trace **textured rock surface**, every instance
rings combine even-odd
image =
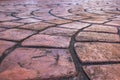
[[[120,0],[0,0],[0,80],[120,80],[119,76],[120,76],[119,68],[120,60],[120,5]]]

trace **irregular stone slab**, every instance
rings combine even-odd
[[[50,80],[58,79],[62,77],[66,77],[75,76],[76,74],[75,67],[69,51],[66,49],[44,49],[38,48],[40,49],[30,48],[19,48],[14,51],[8,56],[5,58],[0,67],[0,79],[7,80],[12,80],[19,79],[23,80],[30,79],[41,79],[39,80],[48,79],[52,79]],[[11,74],[13,75],[10,75]]]
[[[103,23],[109,20],[106,19],[108,18],[98,16],[96,17],[93,16],[93,17],[86,19],[85,19],[81,21],[92,23]]]
[[[46,35],[42,34],[39,34],[35,35],[29,38],[22,43],[23,46],[46,46],[55,47],[59,47],[68,48],[70,43],[70,39],[71,41],[70,37],[58,36]]]
[[[63,16],[64,18],[72,20],[79,20],[89,18],[88,16],[81,16],[77,15],[79,16],[75,15],[69,15],[67,16]]]
[[[77,35],[76,40],[79,41],[99,41],[112,42],[120,42],[120,40],[119,35],[115,34],[102,33],[92,32],[81,32]]]
[[[16,22],[23,23],[32,23],[41,21],[41,20],[30,18],[25,18],[27,19],[22,19],[18,21],[14,21]]]
[[[4,51],[9,48],[15,45],[15,43],[13,42],[6,41],[0,40],[0,57],[1,57]]]
[[[86,31],[90,31],[103,32],[114,33],[118,33],[118,31],[116,27],[107,26],[101,25],[93,25],[87,28],[83,30]]]
[[[52,23],[57,24],[62,24],[72,22],[71,20],[68,20],[56,18],[55,19],[51,19],[46,21]]]
[[[38,23],[33,23],[22,26],[20,26],[21,28],[32,29],[37,30],[41,30],[48,27],[54,26],[56,25],[48,23],[42,22],[36,22]]]
[[[41,32],[43,34],[53,35],[64,36],[73,36],[71,35],[76,34],[74,33],[78,30],[72,29],[73,30],[69,29],[62,28],[58,27],[60,28],[55,27],[53,28],[49,28]]]
[[[108,25],[120,26],[120,20],[115,20],[117,21],[112,21],[105,23]]]
[[[5,27],[10,28],[17,27],[23,25],[22,23],[9,22],[1,22],[0,25],[0,27]]]
[[[120,44],[110,43],[102,43],[92,42],[88,42],[86,43],[76,43],[75,45],[75,49],[77,53],[77,54],[82,61],[85,62],[90,62],[105,61],[120,61]]]
[[[0,38],[5,39],[11,40],[15,40],[19,41],[29,36],[30,34],[31,36],[34,32],[29,30],[17,29],[10,29],[0,32]]]
[[[114,64],[116,65],[103,65],[89,66],[85,66],[84,69],[87,74],[90,78],[92,80],[120,80],[120,70],[119,72],[120,68],[120,65],[118,64]]]
[[[78,22],[75,22],[71,23],[65,24],[58,26],[61,27],[69,28],[76,29],[81,29],[90,25],[90,24]]]

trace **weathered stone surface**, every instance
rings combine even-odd
[[[42,79],[40,80],[52,78],[55,79],[57,78],[58,79],[62,77],[66,77],[75,76],[76,73],[74,65],[72,61],[72,59],[69,51],[65,49],[43,49],[39,48],[41,49],[25,48],[19,48],[17,49],[8,56],[6,58],[2,63],[0,67],[0,79],[7,80],[22,79],[20,80],[33,79]]]
[[[14,44],[15,46],[15,43],[7,41],[0,40],[0,58],[2,54],[2,53],[7,49],[13,46]]]
[[[5,27],[10,28],[17,27],[23,25],[22,23],[9,22],[1,22],[0,25],[0,27]]]
[[[46,21],[52,23],[57,24],[62,24],[72,22],[71,20],[68,20],[56,18],[55,19],[51,19]]]
[[[27,30],[19,29],[10,29],[0,32],[0,38],[5,39],[11,40],[15,40],[19,41],[25,38],[34,33],[35,32]]]
[[[99,25],[93,25],[83,30],[87,31],[91,31],[102,32],[114,33],[117,33],[118,31],[116,27],[107,26]]]
[[[120,40],[119,35],[115,34],[102,33],[92,32],[81,32],[77,35],[76,40],[79,41],[100,41],[113,42],[120,42]]]
[[[71,36],[78,30],[72,29],[73,30],[64,28],[57,27],[59,28],[55,27],[53,28],[49,28],[41,32],[43,34],[53,35],[64,36]]]
[[[120,26],[120,20],[115,20],[117,21],[112,21],[105,23],[108,25]]]
[[[42,22],[35,22],[37,23],[33,23],[22,26],[20,26],[21,28],[32,29],[36,30],[40,30],[44,29],[48,27],[54,26],[56,25],[48,23]]]
[[[109,43],[102,43],[92,42],[89,42],[85,43],[76,43],[75,45],[75,49],[77,53],[77,54],[82,61],[85,62],[89,62],[104,61],[120,61],[120,55],[119,51],[120,49],[120,45],[118,44],[111,43],[113,44]]]
[[[61,27],[69,28],[76,29],[81,29],[90,25],[90,24],[78,22],[75,22],[71,23],[65,24],[58,26]]]
[[[40,20],[39,20],[31,18],[25,18],[27,19],[22,19],[18,21],[14,21],[16,22],[23,23],[32,23],[42,21]]]
[[[96,17],[92,16],[91,18],[85,19],[81,21],[92,23],[103,23],[109,20],[106,19],[108,18],[98,16]]]
[[[116,64],[114,65],[103,65],[89,66],[85,66],[84,69],[86,73],[87,73],[91,80],[119,80],[120,78],[120,70],[119,72],[120,68],[120,67],[119,63],[118,65]]]
[[[22,43],[22,45],[27,46],[46,46],[55,47],[59,47],[68,48],[69,47],[70,39],[71,41],[70,37],[58,36],[46,35],[42,34],[38,34],[36,35],[35,35],[29,38]]]

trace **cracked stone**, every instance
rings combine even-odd
[[[119,35],[115,34],[102,33],[92,32],[81,32],[77,35],[76,40],[79,41],[99,41],[112,42],[120,42],[120,40]]]
[[[10,29],[0,32],[0,38],[2,39],[15,40],[19,41],[33,34],[34,32],[29,30],[17,29]]]
[[[117,21],[112,21],[105,23],[108,25],[120,26],[120,20],[115,20]]]
[[[89,27],[83,30],[86,31],[90,31],[103,32],[115,33],[119,32],[118,31],[116,27],[107,26],[101,25],[93,25]]]
[[[77,54],[82,61],[85,62],[94,62],[109,61],[120,61],[120,55],[119,51],[120,49],[120,45],[119,44],[111,43],[101,43],[93,42],[89,42],[83,43],[79,42],[75,44],[75,49],[77,53]]]
[[[42,22],[36,22],[38,23],[33,23],[22,26],[20,26],[21,28],[32,29],[36,30],[40,30],[44,29],[48,27],[55,26],[55,24],[53,24]]]
[[[87,23],[75,22],[74,22],[72,23],[65,24],[58,26],[61,27],[74,29],[81,29],[85,27],[91,25]]]
[[[100,65],[88,66],[84,66],[84,68],[83,68],[87,74],[90,78],[92,80],[119,80],[120,78],[120,73],[119,68],[120,70],[120,65],[119,64],[116,64],[112,65]]]
[[[68,48],[69,46],[69,45],[71,38],[70,37],[58,36],[46,35],[42,34],[39,34],[35,35],[25,40],[22,44],[24,46],[44,46],[55,47],[59,47]]]
[[[37,49],[33,48],[19,48],[17,49],[10,54],[12,55],[7,56],[1,64],[0,67],[0,79],[7,80],[23,79],[21,80],[30,79],[42,79],[40,80],[47,79],[58,79],[62,77],[66,77],[75,76],[76,74],[75,67],[71,57],[70,52],[66,49],[45,49],[41,48]],[[11,74],[13,75],[10,75]]]
[[[59,28],[55,27],[53,28],[49,28],[41,32],[41,34],[56,35],[61,36],[72,36],[77,30],[74,29],[70,30],[72,29],[68,29],[57,27]]]
[[[11,47],[15,45],[15,43],[13,42],[6,41],[0,40],[0,57],[1,57],[4,51]]]

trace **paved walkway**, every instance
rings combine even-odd
[[[120,5],[119,7],[120,1],[118,0],[58,0],[60,1],[54,0],[11,0],[5,1],[7,0],[1,0],[0,3],[0,80],[120,80],[120,22]]]

